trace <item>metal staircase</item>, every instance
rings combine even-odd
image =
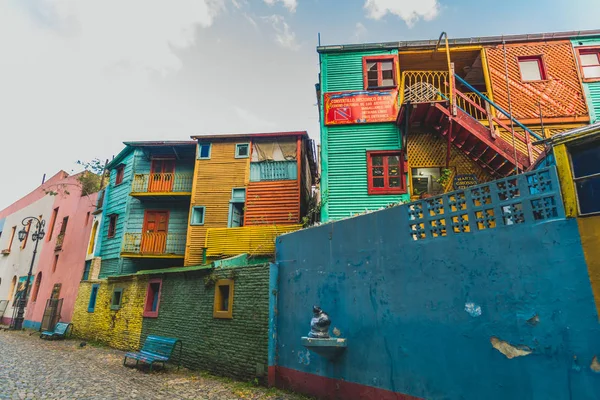
[[[419,127],[435,131],[448,139],[448,146],[453,145],[495,177],[504,177],[516,172],[526,171],[533,166],[541,151],[532,145],[532,137],[539,141],[543,139],[515,119],[507,112],[469,84],[453,72],[453,66],[451,66],[449,75],[451,82],[444,82],[444,87],[440,88],[427,99],[421,94],[430,92],[424,90],[416,85],[406,87],[397,122],[406,131],[413,127]],[[456,89],[457,83],[471,91],[466,94]],[[503,114],[507,119],[499,119],[496,114]],[[415,89],[419,92],[418,101],[414,95]],[[522,133],[516,132],[515,128],[522,128]],[[426,85],[431,89],[431,84]]]

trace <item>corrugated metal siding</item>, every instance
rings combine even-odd
[[[300,197],[299,188],[297,180],[286,180],[283,181],[250,182],[247,187],[245,217],[245,225],[282,224],[282,225],[299,223]]]
[[[583,85],[590,116],[590,123],[594,123],[600,121],[600,82],[583,82]],[[571,41],[575,48],[583,46],[600,46],[600,39],[596,38],[579,39],[575,38]]]
[[[213,228],[228,227],[229,204],[233,187],[246,187],[249,177],[249,159],[235,159],[235,142],[225,143],[214,142],[212,146],[210,159],[196,160],[191,206],[205,206],[204,226],[188,226],[185,260],[185,265],[196,265],[202,263],[202,252],[205,242],[206,228]]]
[[[366,56],[398,54],[397,50],[390,51],[379,51],[321,54],[322,66],[322,93],[339,91],[362,90],[364,87],[362,58]]]
[[[121,250],[121,245],[127,219],[128,204],[131,199],[130,195],[134,165],[134,151],[124,158],[122,164],[125,165],[123,182],[119,185],[115,187],[116,169],[110,171],[110,187],[104,203],[104,213],[107,217],[103,219],[101,233],[101,247],[100,258],[105,259],[118,258]],[[109,224],[109,220],[108,216],[112,214],[118,214],[115,237],[107,238]],[[104,270],[100,273],[104,274]]]
[[[251,226],[236,228],[212,228],[208,229],[206,238],[207,256],[211,257],[247,253],[251,255],[272,255],[275,251],[275,241],[276,237],[282,234],[295,231],[301,229],[302,225],[273,225]]]
[[[587,109],[571,44],[567,41],[554,41],[550,42],[537,42],[515,45],[506,45],[507,62],[513,115],[517,119],[539,119],[539,103],[541,99],[543,116],[545,121],[554,118],[571,118],[587,116]],[[508,111],[505,67],[503,47],[499,45],[485,49],[488,61],[493,95],[495,102]],[[522,82],[518,62],[518,56],[534,56],[542,54],[546,70],[547,80],[536,82]]]
[[[381,124],[373,124],[338,126],[328,127],[328,187],[323,189],[330,220],[348,217],[354,214],[383,207],[392,202],[397,202],[402,199],[407,199],[408,195],[368,195],[366,150],[391,150],[400,148],[400,134],[397,126],[392,123],[383,123]]]

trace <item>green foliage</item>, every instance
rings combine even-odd
[[[450,178],[452,174],[452,170],[451,169],[443,168],[441,172],[440,178],[437,179],[437,182],[442,186],[445,188],[446,185]]]
[[[214,287],[219,278],[218,277],[216,274],[212,273],[211,273],[203,278],[204,284],[206,288],[213,287]]]
[[[307,210],[306,214],[302,219],[301,224],[302,222],[303,227],[308,227],[314,225],[320,221],[321,209],[321,205],[318,201],[318,196],[312,194],[308,199]]]

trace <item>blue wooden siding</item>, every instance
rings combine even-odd
[[[589,111],[590,119],[590,123],[594,123],[600,121],[600,81],[595,82],[583,82],[583,86]],[[571,41],[575,48],[585,46],[600,46],[600,38],[592,39],[589,38],[585,39],[579,39],[575,38]],[[577,60],[579,62],[578,57]]]
[[[189,207],[189,202],[174,202],[171,200],[157,200],[151,201],[145,200],[143,201],[133,198],[130,201],[129,213],[126,223],[126,233],[141,233],[143,228],[144,216],[146,210],[161,211],[169,211],[168,233],[181,233],[185,234],[187,231]]]
[[[134,153],[132,152],[123,159],[122,164],[125,165],[123,181],[120,185],[115,185],[116,173],[116,169],[110,170],[110,187],[106,195],[103,212],[104,217],[102,222],[101,237],[101,247],[100,256],[102,257],[104,266],[104,260],[119,258],[125,226],[127,218],[127,209],[131,198],[129,195],[131,188],[133,172],[133,165]],[[109,216],[113,214],[118,215],[115,236],[111,238],[107,237],[110,220]],[[101,272],[102,275],[106,275],[103,265]]]
[[[354,214],[383,207],[390,203],[408,199],[408,195],[368,195],[366,151],[399,149],[401,144],[399,128],[393,123],[334,126],[324,126],[323,109],[321,109],[321,161],[322,171],[321,182],[322,220],[326,221],[348,217]],[[362,62],[363,56],[384,55],[397,55],[397,50],[384,51],[321,54],[321,83],[322,93],[341,91],[363,90],[363,69]]]
[[[149,174],[151,170],[151,160],[144,154],[142,150],[138,148],[135,150],[134,157],[134,173],[139,174]],[[183,159],[175,160],[175,173],[193,173],[194,169],[194,157],[189,159]]]

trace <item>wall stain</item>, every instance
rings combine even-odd
[[[525,346],[515,346],[505,341],[499,339],[493,336],[490,341],[493,347],[510,359],[517,357],[523,356],[527,356],[533,352],[529,347]]]
[[[590,366],[591,370],[597,373],[600,373],[600,363],[597,356],[594,356],[593,358]]]

